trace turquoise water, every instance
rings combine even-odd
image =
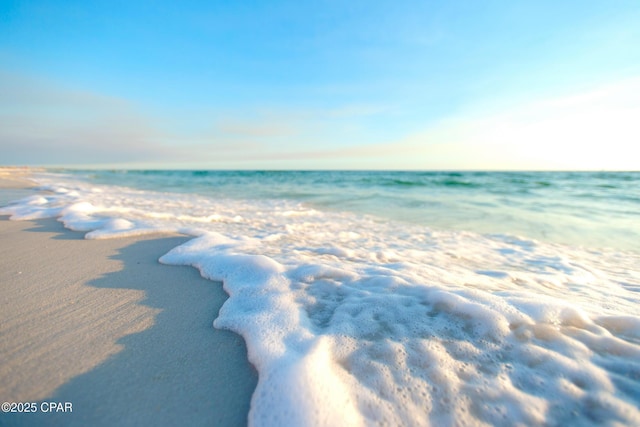
[[[210,197],[241,199],[285,199],[304,203],[322,210],[344,210],[423,225],[438,230],[452,230],[515,235],[538,240],[589,247],[640,251],[640,172],[410,172],[332,171],[72,171],[87,177],[95,183],[112,184],[148,190],[198,194]]]

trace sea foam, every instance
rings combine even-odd
[[[218,199],[186,194],[171,194],[104,185],[98,186],[62,175],[42,174],[35,177],[45,191],[0,209],[13,219],[58,218],[67,228],[87,232],[86,238],[106,238],[167,231],[189,234],[194,238],[160,258],[160,263],[195,266],[205,278],[222,281],[229,296],[213,326],[238,332],[247,342],[249,360],[259,371],[259,382],[252,399],[249,421],[251,425],[505,425],[640,425],[640,318],[637,314],[640,285],[640,255],[634,252],[584,249],[512,236],[443,231],[346,212],[317,210],[292,201]]]

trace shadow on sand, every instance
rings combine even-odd
[[[72,402],[73,413],[47,413],[23,414],[6,418],[7,414],[0,417],[0,425],[129,426],[200,425],[233,426],[246,425],[251,395],[257,383],[257,374],[247,360],[246,347],[241,337],[228,331],[214,329],[212,324],[227,296],[220,284],[201,278],[197,270],[187,267],[166,266],[158,263],[157,259],[172,248],[186,241],[185,237],[173,236],[137,240],[119,250],[112,258],[123,263],[120,271],[109,273],[88,282],[88,286],[110,289],[131,289],[145,291],[146,298],[139,303],[157,311],[153,325],[144,331],[122,337],[118,342],[124,349],[93,369],[74,378],[57,389],[54,394],[40,402]],[[56,239],[82,239],[82,234],[67,231],[47,220],[35,222],[37,226],[27,231],[54,231],[62,233]]]

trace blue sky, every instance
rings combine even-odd
[[[0,148],[4,164],[162,168],[357,169],[640,169],[640,160],[633,154],[640,140],[640,5],[637,1],[348,1],[178,1],[4,1],[0,2]]]

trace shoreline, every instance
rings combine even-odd
[[[84,240],[83,233],[67,230],[57,220],[10,221],[7,216],[0,216],[0,233],[3,243],[0,247],[0,359],[0,399],[11,402],[71,402],[73,413],[0,413],[0,424],[17,425],[63,424],[68,425],[246,425],[251,397],[257,383],[257,373],[248,361],[245,343],[240,336],[230,331],[214,329],[212,323],[227,297],[220,283],[203,279],[195,268],[161,265],[157,259],[174,247],[189,240],[187,236],[162,234],[102,240]],[[16,191],[29,191],[29,181],[8,179],[0,175],[0,203]]]
[[[14,200],[17,200],[32,195],[37,184],[29,179],[32,169],[24,167],[4,167],[0,166],[0,206],[3,206]]]
[[[36,187],[36,184],[28,178],[33,170],[42,170],[40,169],[33,169],[28,167],[8,166],[0,166],[0,189],[15,189]]]

